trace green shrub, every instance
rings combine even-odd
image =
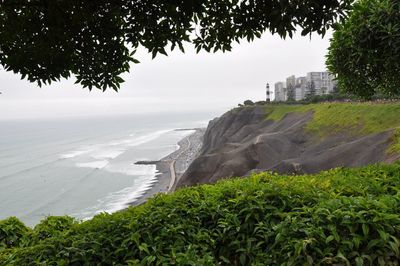
[[[51,234],[42,239],[38,238],[26,246],[18,246],[0,253],[0,265],[109,265],[113,264],[150,265],[307,265],[313,264],[395,265],[400,258],[399,250],[400,226],[400,162],[393,165],[377,165],[356,169],[335,169],[314,175],[284,176],[267,173],[254,174],[250,178],[225,180],[213,185],[205,185],[182,189],[170,195],[158,195],[143,205],[113,214],[101,214],[86,222],[74,223],[69,220],[62,227],[63,234]],[[44,229],[51,219],[47,217],[47,221],[33,230],[33,235]]]
[[[17,247],[29,240],[28,236],[31,230],[27,227],[20,221],[15,217],[11,217],[7,219],[0,221],[0,252],[5,249]]]
[[[388,96],[400,96],[400,80],[399,76],[400,66],[400,4],[398,0],[361,0],[356,2],[348,18],[343,24],[337,25],[336,30],[333,36],[327,57],[327,64],[329,71],[337,75],[337,79],[339,83],[339,87],[346,92],[357,95],[364,98],[372,98],[376,93]]]
[[[252,101],[250,100],[245,100],[243,103],[244,106],[252,106],[256,104]]]
[[[74,223],[74,219],[70,217],[66,216],[50,216],[43,220],[37,225],[34,228],[34,230],[31,237],[31,240],[35,241],[39,241],[48,238],[57,236],[61,236],[64,233],[70,230]]]

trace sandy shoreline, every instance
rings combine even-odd
[[[192,161],[196,158],[202,146],[203,137],[205,132],[205,128],[201,128],[199,129],[195,129],[195,132],[184,138],[178,142],[179,149],[168,155],[155,163],[158,172],[156,176],[157,181],[153,185],[150,189],[145,192],[141,197],[134,201],[129,204],[134,206],[139,205],[147,201],[147,199],[158,193],[166,193],[175,189],[175,186],[179,179],[188,167]],[[173,162],[176,175],[176,179],[171,189],[170,187],[171,183],[171,174],[170,167]]]

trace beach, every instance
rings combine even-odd
[[[181,140],[178,143],[179,148],[172,153],[157,161],[147,161],[136,162],[139,164],[147,165],[152,164],[156,165],[157,172],[156,176],[156,180],[151,188],[144,193],[140,198],[130,203],[130,205],[135,206],[145,203],[151,197],[158,193],[168,193],[174,191],[177,183],[182,175],[197,156],[201,149],[203,141],[203,137],[205,132],[205,128],[198,128],[194,129],[177,129],[177,131],[194,131],[192,133]]]

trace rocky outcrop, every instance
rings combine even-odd
[[[266,120],[267,115],[264,107],[249,107],[240,109],[235,109],[210,122],[205,134],[202,149],[199,156],[192,163],[179,181],[178,186],[186,186],[205,183],[213,183],[223,178],[235,176],[244,176],[253,171],[272,171],[280,173],[313,173],[336,167],[356,167],[387,160],[386,151],[391,142],[393,131],[389,130],[376,134],[364,136],[347,135],[342,133],[334,135],[321,139],[309,133],[304,129],[307,123],[313,116],[313,112],[303,113],[288,113],[279,121]]]

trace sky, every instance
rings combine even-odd
[[[291,39],[282,40],[279,36],[265,33],[261,38],[249,43],[245,41],[234,45],[232,52],[222,53],[209,53],[202,51],[197,55],[191,45],[186,46],[186,53],[182,53],[178,49],[166,56],[160,55],[152,60],[150,55],[144,50],[139,50],[137,57],[141,63],[132,66],[130,73],[124,74],[125,82],[118,93],[111,90],[104,92],[96,90],[89,91],[74,83],[74,77],[40,88],[36,85],[20,79],[20,75],[0,70],[0,119],[103,115],[108,114],[122,114],[172,111],[181,112],[204,110],[214,110],[220,112],[227,110],[248,99],[255,101],[264,100],[266,83],[270,83],[272,88],[275,82],[283,81],[290,75],[302,76],[311,71],[325,71],[325,57],[329,44],[330,32],[323,38],[315,34],[303,37],[298,34]]]

